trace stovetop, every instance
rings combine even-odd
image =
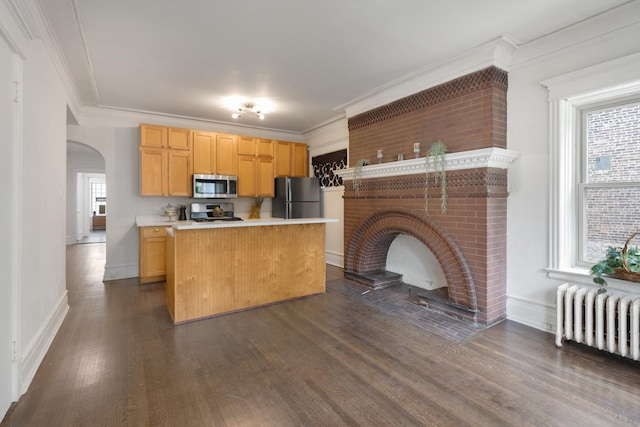
[[[219,222],[234,221],[242,221],[242,218],[236,217],[224,216],[220,216],[218,217],[208,217],[192,218],[193,221],[198,222],[216,222],[221,221]]]

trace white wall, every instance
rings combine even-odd
[[[615,19],[598,20],[581,25],[518,50],[513,58],[513,67],[509,73],[508,106],[508,148],[520,152],[520,158],[509,172],[510,190],[508,201],[508,291],[507,314],[509,318],[536,328],[552,330],[555,323],[555,290],[560,281],[549,278],[545,269],[549,266],[549,208],[550,188],[549,181],[551,160],[549,156],[549,111],[547,90],[541,85],[542,81],[640,51],[640,24],[638,20],[640,9],[636,3],[627,10],[622,9]],[[630,19],[635,19],[636,23],[625,23]],[[612,25],[620,26],[620,30],[615,30]]]
[[[17,148],[17,142],[15,138],[15,108],[13,88],[15,65],[19,59],[1,36],[0,39],[0,142],[0,196],[5,202],[5,208],[0,210],[0,281],[3,291],[0,297],[0,347],[5,350],[0,352],[0,419],[14,399],[14,364],[11,359],[11,344],[14,338],[14,328],[16,324],[14,303],[16,288],[15,278],[16,268],[14,255],[16,251],[14,238],[15,214],[17,210],[13,205],[17,193],[16,172],[14,158]]]
[[[39,41],[28,42],[24,65],[22,146],[23,156],[21,171],[22,217],[21,311],[19,345],[22,358],[21,379],[26,385],[30,382],[56,331],[67,309],[65,258],[66,190],[66,98],[65,91],[47,52]]]
[[[328,223],[325,231],[325,259],[327,263],[340,267],[344,267],[344,205],[343,201],[344,187],[329,187],[323,189],[324,217],[338,219],[338,223]],[[342,117],[305,133],[305,142],[309,147],[309,162],[312,157],[348,148],[348,130],[346,118]]]

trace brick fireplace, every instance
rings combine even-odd
[[[387,253],[392,242],[399,234],[415,237],[433,253],[445,273],[448,289],[448,305],[460,308],[461,316],[475,323],[489,325],[504,319],[506,311],[506,260],[507,164],[516,159],[506,149],[506,107],[507,73],[498,68],[490,67],[349,118],[349,162],[352,167],[360,159],[369,159],[372,165],[364,168],[359,191],[353,190],[352,168],[344,174],[345,184],[344,205],[345,273],[357,275],[385,271]],[[435,140],[441,140],[447,145],[447,213],[441,213],[439,187],[429,180],[427,191],[428,208],[425,213],[425,158],[393,162],[400,153],[412,158],[413,143],[420,143],[422,155]],[[376,150],[382,150],[387,161],[376,165]]]

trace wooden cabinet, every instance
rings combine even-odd
[[[256,156],[261,157],[274,158],[274,141],[269,139],[255,138],[256,146]]]
[[[216,162],[216,133],[201,131],[194,131],[193,136],[193,174],[215,174]]]
[[[223,134],[217,134],[216,143],[216,174],[223,175],[237,175],[237,135]]]
[[[256,139],[251,137],[239,136],[237,146],[237,154],[240,156],[244,155],[249,156],[254,156],[256,153]]]
[[[273,178],[280,176],[308,176],[308,149],[306,144],[212,132],[141,124],[140,159],[141,195],[156,196],[173,196],[190,197],[192,193],[192,174],[227,175],[238,175],[238,196],[253,196],[274,197],[274,187]]]
[[[276,176],[287,176],[304,177],[308,176],[308,150],[306,144],[281,141],[276,141],[275,151],[276,167]]]
[[[162,149],[140,148],[140,189],[141,195],[152,196],[163,196],[168,194],[168,183],[166,151]]]
[[[166,234],[165,227],[139,227],[139,275],[141,283],[147,283],[164,280],[166,273],[166,262],[165,258],[166,244]]]
[[[191,196],[191,176],[193,172],[192,159],[192,132],[188,129],[162,127],[153,125],[141,124],[140,157],[140,194],[144,196]]]
[[[238,192],[238,196],[252,197],[257,195],[257,175],[256,158],[253,156],[238,156],[238,184],[237,188]]]
[[[308,149],[306,144],[296,143],[292,143],[292,176],[299,177],[308,177]]]
[[[275,141],[275,150],[276,168],[275,175],[276,177],[285,176],[291,176],[292,172],[291,166],[292,152],[292,143],[283,141]]]
[[[180,150],[191,151],[191,146],[192,137],[191,135],[192,131],[190,129],[172,128],[168,128],[168,138],[167,147],[174,150]]]
[[[167,147],[168,135],[168,128],[154,125],[142,124],[140,128],[141,135],[140,146],[145,147],[159,148],[163,148]]]
[[[168,150],[167,154],[168,162],[168,195],[190,197],[192,193],[192,184],[191,151]]]
[[[264,139],[240,137],[238,145],[239,152],[247,153],[252,152],[256,154],[252,155],[238,155],[238,196],[253,197],[259,196],[266,197],[274,197],[274,178],[273,141]],[[253,146],[253,150],[249,149]]]
[[[256,184],[257,196],[266,197],[274,197],[275,193],[274,182],[274,163],[272,158],[261,158],[259,156],[256,160],[257,175],[256,180]]]

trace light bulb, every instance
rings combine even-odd
[[[237,113],[233,113],[232,116],[232,118],[236,119],[240,117],[241,117],[241,115]]]
[[[262,114],[259,114],[258,117],[261,121],[262,120],[266,117]]]

